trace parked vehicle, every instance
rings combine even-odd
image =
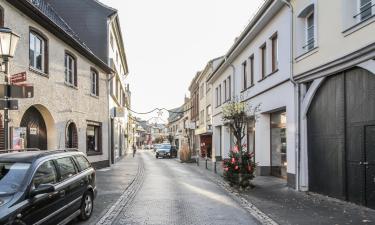
[[[162,144],[156,151],[156,158],[163,157],[161,158],[169,157],[167,158],[177,157],[177,151],[176,147],[169,144]]]
[[[76,151],[59,150],[55,151],[28,151],[13,153],[8,153],[0,154],[0,224],[12,225],[31,224],[65,224],[78,217],[82,220],[88,220],[92,214],[96,192],[96,187],[95,182],[96,178],[95,171],[83,153]]]
[[[153,149],[155,153],[157,149],[161,147],[159,146],[162,146],[162,144],[155,144]]]

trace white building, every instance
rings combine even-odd
[[[299,126],[300,140],[297,164],[301,169],[298,177],[298,185],[301,190],[315,192],[375,208],[374,187],[373,179],[375,175],[373,168],[375,139],[375,52],[375,9],[373,0],[332,0],[328,1],[310,0],[291,0],[294,13],[293,19],[294,29],[294,48],[293,55],[294,63],[293,70],[294,78],[299,84],[300,96],[301,100],[299,104],[300,120]]]
[[[291,62],[290,57],[291,47],[291,25],[290,21],[291,15],[287,5],[281,0],[267,0],[241,34],[227,53],[223,62],[214,72],[208,81],[212,84],[213,92],[213,116],[214,144],[213,151],[216,156],[227,158],[229,151],[233,146],[233,138],[230,134],[230,128],[224,125],[222,119],[222,108],[225,103],[234,99],[247,103],[248,116],[253,116],[253,121],[247,125],[247,135],[245,143],[250,151],[255,151],[255,160],[258,164],[257,175],[271,175],[285,179],[290,187],[296,188],[295,180],[296,168],[295,154],[296,150],[296,113],[294,86],[290,79],[291,75]],[[260,111],[253,115],[253,111],[257,106]]]

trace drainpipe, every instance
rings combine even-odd
[[[300,145],[300,133],[299,135],[300,129],[300,96],[300,87],[296,81],[295,80],[293,75],[294,75],[293,65],[294,61],[294,50],[293,46],[294,42],[294,20],[293,16],[294,12],[293,6],[291,5],[290,0],[280,0],[286,4],[286,5],[290,10],[290,81],[293,83],[295,92],[295,105],[296,109],[295,111],[296,113],[295,118],[297,122],[295,138],[297,141],[296,146],[297,150],[295,151],[296,153],[296,185],[297,183],[296,189],[300,191]]]
[[[109,167],[113,166],[112,165],[112,161],[111,159],[112,157],[111,146],[112,148],[111,143],[112,138],[111,127],[112,126],[111,123],[110,106],[110,97],[111,99],[110,92],[110,84],[111,80],[116,76],[113,74],[109,74],[110,77],[107,79],[108,101],[107,109],[108,109],[108,143],[108,151]]]

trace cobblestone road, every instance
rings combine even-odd
[[[187,167],[173,159],[156,159],[151,151],[144,152],[140,151],[136,156],[142,158],[138,161],[142,164],[138,170],[138,177],[108,213],[102,219],[98,224],[155,225],[192,225],[196,224],[203,225],[227,225],[260,224],[257,220],[252,217],[248,212],[235,201],[221,188],[216,184],[206,179],[202,174],[192,171]]]

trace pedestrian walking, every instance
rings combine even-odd
[[[133,143],[132,149],[133,147],[133,159],[135,157],[136,151],[136,147]]]

